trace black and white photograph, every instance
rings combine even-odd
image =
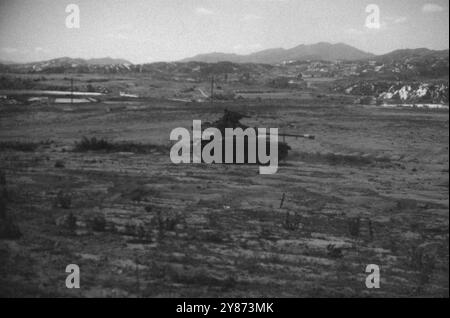
[[[164,298],[176,301],[166,308],[167,313],[274,313],[282,309],[276,300],[323,298],[449,298],[449,1],[441,0],[0,0],[0,298]]]

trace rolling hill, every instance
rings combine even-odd
[[[365,52],[346,44],[342,43],[332,44],[324,42],[310,45],[299,45],[290,49],[277,48],[265,50],[246,55],[219,53],[202,54],[189,58],[183,59],[182,62],[195,61],[213,63],[223,61],[227,61],[237,63],[257,63],[272,64],[281,63],[286,61],[319,60],[329,61],[340,60],[346,60],[350,61],[355,60],[359,60],[373,57],[373,54]]]
[[[383,63],[403,62],[406,60],[422,60],[426,61],[427,59],[438,58],[448,58],[449,54],[449,50],[432,50],[425,48],[419,48],[415,49],[404,49],[396,50],[386,54],[377,56],[373,59]]]
[[[182,74],[191,78],[203,78],[215,74],[256,74],[261,78],[261,74],[286,72],[286,69],[277,71],[272,68],[293,67],[292,71],[298,73],[298,62],[303,65],[303,72],[318,72],[325,67],[329,76],[331,72],[338,75],[361,73],[361,76],[371,76],[395,78],[401,79],[422,77],[431,78],[448,78],[449,58],[449,50],[436,51],[424,48],[396,50],[387,54],[377,56],[354,48],[345,44],[318,43],[313,45],[300,45],[288,50],[279,48],[265,50],[247,55],[216,53],[200,55],[177,62],[160,62],[140,64],[133,64],[123,59],[104,58],[86,59],[64,57],[32,63],[14,64],[0,63],[0,73],[101,73],[105,74],[116,73],[148,73],[155,77],[166,78],[178,77]],[[314,62],[320,61],[323,66],[318,69],[314,64],[306,61]],[[352,64],[353,71],[343,70],[347,64]],[[347,60],[344,64],[333,62],[337,60]],[[283,62],[290,62],[278,66]],[[321,76],[324,74],[315,74]]]

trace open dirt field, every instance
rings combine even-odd
[[[0,296],[37,296],[230,297],[395,296],[418,296],[449,297],[449,265],[449,115],[448,110],[405,109],[355,105],[330,99],[317,100],[312,98],[301,100],[246,100],[211,104],[174,102],[158,99],[144,99],[133,102],[107,102],[77,105],[0,105],[0,168],[5,176],[8,199],[7,210],[23,235],[17,240],[0,240]],[[259,175],[257,166],[241,165],[172,164],[168,153],[170,131],[177,127],[190,128],[194,119],[209,121],[217,119],[226,108],[252,115],[244,124],[261,127],[279,127],[282,132],[314,134],[315,140],[286,138],[293,150],[274,175]],[[84,136],[159,146],[144,152],[73,151],[74,144]],[[69,290],[65,286],[67,264],[79,264],[81,273],[81,288]],[[380,265],[381,289],[367,289],[365,269],[368,264]],[[27,142],[34,146],[32,151],[15,146],[13,142]]]

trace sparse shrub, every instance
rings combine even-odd
[[[0,77],[0,89],[30,89],[35,88],[36,84],[32,79],[28,78],[16,77],[11,77],[4,76]]]
[[[431,276],[435,268],[436,257],[435,253],[437,252],[428,244],[421,244],[423,245],[413,246],[410,249],[410,263],[413,268],[419,272],[419,283],[420,287],[428,283],[429,283]]]
[[[75,216],[74,216],[72,212],[70,212],[70,213],[61,217],[56,220],[56,224],[61,227],[69,230],[74,231],[76,228],[76,224],[77,220]]]
[[[332,153],[331,154],[327,154],[324,156],[325,160],[329,162],[331,164],[348,164],[355,165],[364,164],[368,164],[372,163],[372,159],[368,157],[359,156],[347,155],[340,155]]]
[[[96,92],[96,90],[94,86],[92,84],[88,84],[86,87],[86,91],[89,92]]]
[[[0,221],[0,239],[17,239],[21,237],[22,235],[19,228],[10,218],[7,217],[1,220]]]
[[[214,228],[218,228],[219,226],[217,215],[215,215],[211,213],[210,213],[206,215],[206,217],[208,221],[208,226],[210,229]]]
[[[270,228],[266,227],[262,227],[259,233],[259,238],[265,240],[272,240],[274,236],[274,231]]]
[[[419,277],[421,286],[429,283],[432,275],[435,268],[435,259],[432,255],[426,254],[422,257],[422,262],[420,270],[420,275]]]
[[[75,148],[74,150],[79,152],[88,151],[110,150],[112,149],[113,145],[106,140],[102,138],[98,139],[95,137],[90,138],[84,137],[83,137],[81,141],[75,143]]]
[[[129,195],[131,200],[139,202],[140,201],[146,196],[147,192],[143,188],[139,187],[134,189],[133,189]]]
[[[140,201],[148,202],[149,198],[159,196],[160,191],[145,185],[137,185],[131,188],[129,187],[125,189],[124,189],[122,194],[121,197],[125,198],[125,199],[137,202],[142,202]],[[151,206],[146,206],[148,207],[144,207],[147,212],[152,212],[155,208]]]
[[[195,89],[195,87],[189,87],[187,88],[183,89],[182,88],[181,93],[186,93],[193,92]]]
[[[49,145],[54,144],[54,141],[50,139],[47,139],[38,143],[41,145],[46,146],[51,146]]]
[[[325,162],[331,165],[353,165],[357,166],[362,165],[368,165],[372,164],[376,161],[389,162],[389,158],[380,158],[376,160],[373,157],[360,155],[343,154],[331,153],[310,153],[302,152],[297,155],[300,160],[306,162]]]
[[[126,235],[133,236],[135,233],[135,226],[133,224],[129,223],[125,224],[124,230],[124,234]]]
[[[132,239],[127,242],[131,243],[141,243],[150,242],[152,238],[152,236],[151,231],[147,230],[145,224],[139,224],[127,223],[125,226],[125,234],[127,235],[136,237],[136,239]]]
[[[55,207],[59,207],[65,209],[70,209],[71,207],[71,198],[70,194],[66,194],[62,191],[64,190],[60,190],[57,195],[55,199],[54,205]]]
[[[202,237],[202,238],[204,241],[213,243],[220,244],[224,242],[224,238],[222,234],[220,232],[216,231],[212,232],[213,231],[208,231],[207,233],[206,231]]]
[[[149,234],[146,230],[143,224],[140,224],[136,226],[135,234],[137,237],[142,239],[148,237],[148,233]]]
[[[286,216],[284,221],[282,225],[283,225],[283,228],[289,231],[295,231],[300,228],[298,227],[300,226],[299,222],[292,218],[291,217],[289,212],[286,212]]]
[[[102,215],[96,215],[89,221],[92,230],[97,232],[101,232],[105,231],[106,225],[106,220],[104,216]]]
[[[116,152],[129,152],[145,154],[150,153],[154,151],[165,152],[167,149],[167,147],[162,145],[144,144],[129,142],[110,142],[103,138],[98,139],[95,137],[87,138],[89,137],[83,137],[81,141],[75,143],[74,151],[77,152],[95,151]]]
[[[341,258],[343,257],[342,250],[341,248],[337,248],[334,244],[329,244],[327,247],[327,253],[329,257],[336,258]]]
[[[6,178],[4,172],[0,170],[0,220],[6,218],[6,207],[8,196],[7,190],[6,187]]]
[[[161,239],[165,236],[165,232],[167,231],[172,232],[176,230],[177,225],[179,225],[183,220],[182,221],[182,216],[180,215],[167,216],[163,217],[161,211],[157,211],[157,223],[159,231],[159,235]]]
[[[77,229],[76,228],[76,224],[77,220],[75,216],[74,216],[72,212],[70,213],[69,214],[67,220],[67,225],[68,229],[73,230]]]
[[[234,100],[235,96],[233,93],[229,92],[225,93],[214,93],[214,100]]]
[[[223,286],[221,287],[225,290],[230,290],[234,288],[236,288],[237,282],[238,284],[236,277],[232,275],[229,275],[223,282]]]
[[[16,239],[21,237],[21,233],[17,225],[13,221],[7,214],[7,202],[8,200],[6,188],[6,181],[4,173],[0,170],[0,239]]]
[[[55,163],[54,167],[57,168],[64,168],[65,166],[63,161],[61,160],[57,160]]]
[[[165,223],[165,229],[168,231],[174,231],[176,227],[179,223],[179,219],[176,215],[176,217],[170,217],[166,218]]]
[[[6,177],[4,172],[0,170],[0,184],[1,186],[5,186],[6,184]]]
[[[9,150],[21,151],[26,152],[32,152],[36,150],[39,144],[31,142],[15,141],[8,141],[6,142],[0,142],[0,151]]]
[[[360,236],[361,219],[358,216],[347,221],[349,233],[352,237],[357,238]]]
[[[181,271],[170,271],[166,273],[167,279],[171,280],[174,282],[191,286],[215,286],[220,288],[224,290],[230,290],[236,287],[237,283],[237,279],[232,274],[224,278],[220,278],[213,276],[202,270],[199,269],[192,273]]]
[[[368,223],[369,239],[371,241],[373,241],[374,237],[374,229],[372,221],[369,218]]]

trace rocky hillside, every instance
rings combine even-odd
[[[400,103],[422,103],[445,104],[449,104],[449,87],[448,82],[434,83],[426,83],[422,82],[408,83],[396,82],[398,83],[378,82],[358,82],[345,88],[339,87],[335,88],[335,90],[344,92],[347,94],[361,96],[368,96],[376,98],[377,102]]]

